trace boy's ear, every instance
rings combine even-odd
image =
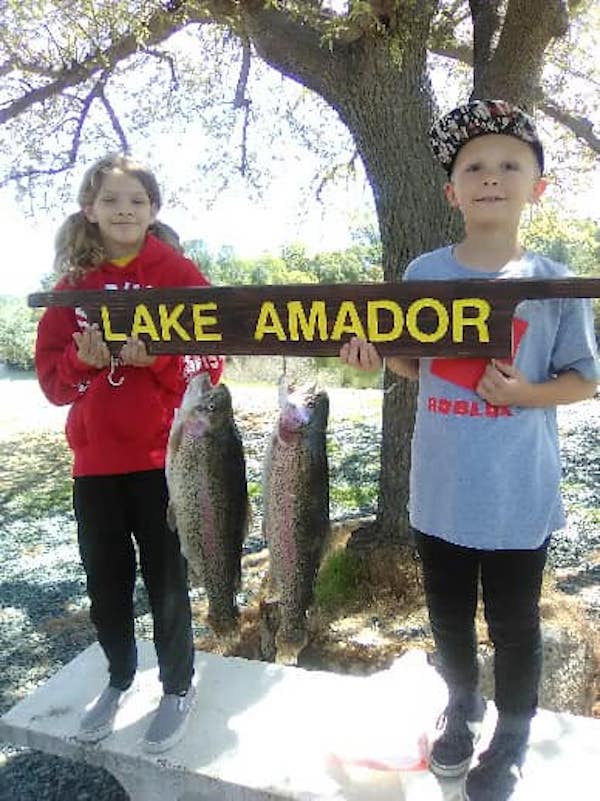
[[[545,191],[548,185],[548,179],[541,177],[536,180],[536,181],[533,187],[532,192],[530,198],[530,203],[537,203]]]
[[[458,203],[452,182],[448,181],[444,186],[444,190],[445,196],[449,204],[454,208],[458,208]]]

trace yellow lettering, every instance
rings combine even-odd
[[[452,330],[453,341],[461,343],[464,341],[464,327],[468,325],[476,326],[478,335],[478,341],[486,343],[490,341],[489,329],[487,323],[491,309],[490,303],[484,299],[474,298],[458,299],[453,301],[452,308],[453,315]],[[475,309],[476,315],[472,317],[465,317],[465,311],[468,309]]]
[[[436,342],[443,338],[447,332],[449,327],[449,314],[443,303],[438,300],[431,298],[423,298],[413,301],[407,310],[406,319],[407,329],[410,335],[419,342]],[[430,308],[436,312],[438,320],[436,330],[430,333],[422,331],[418,325],[418,313],[425,308]]]
[[[300,335],[299,329],[301,329],[303,339],[307,341],[313,341],[315,338],[315,330],[318,326],[318,333],[320,341],[326,341],[328,337],[327,330],[327,325],[326,306],[324,301],[311,301],[309,317],[307,320],[305,311],[301,301],[290,301],[287,303],[288,313],[288,320],[290,339],[294,341],[300,341]]]
[[[110,317],[108,306],[103,305],[101,308],[101,318],[103,327],[104,337],[105,341],[126,341],[127,337],[126,333],[113,332]]]
[[[335,341],[341,339],[342,334],[346,333],[350,333],[362,339],[366,339],[365,331],[353,302],[351,301],[343,301],[340,305],[330,338]]]
[[[375,300],[367,302],[367,321],[368,339],[372,342],[381,342],[392,341],[396,339],[401,335],[404,324],[403,310],[395,301],[384,300]],[[379,311],[383,309],[392,313],[392,326],[390,330],[386,332],[382,332],[379,327]]]
[[[277,311],[273,302],[269,301],[264,301],[261,306],[258,319],[255,328],[254,339],[260,341],[264,338],[265,334],[274,334],[279,341],[286,341],[286,335]]]
[[[160,341],[160,337],[153,319],[147,307],[143,304],[140,304],[135,307],[134,312],[131,335],[136,337],[143,333],[148,335],[153,341]]]
[[[193,304],[192,309],[192,315],[194,330],[194,337],[196,341],[222,341],[222,334],[219,332],[206,332],[204,329],[205,326],[213,326],[218,324],[218,320],[216,316],[212,315],[203,315],[204,311],[217,311],[217,304],[213,302],[201,304]]]
[[[158,305],[159,318],[161,329],[161,337],[163,341],[172,341],[172,336],[171,331],[174,330],[177,336],[184,341],[188,341],[192,338],[179,322],[179,318],[184,310],[185,304],[182,303],[177,305],[169,312],[168,307],[162,303]]]

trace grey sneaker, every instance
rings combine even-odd
[[[143,750],[150,753],[160,753],[170,748],[176,744],[184,733],[185,728],[193,702],[195,691],[192,685],[184,696],[170,694],[163,695],[158,708],[143,740]]]
[[[124,691],[108,685],[87,710],[82,718],[77,736],[79,740],[87,742],[98,742],[107,736],[113,731],[114,721]]]

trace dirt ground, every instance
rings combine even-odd
[[[345,674],[366,675],[389,667],[395,659],[411,648],[423,648],[434,661],[434,645],[430,634],[418,564],[410,556],[393,548],[363,554],[369,564],[370,588],[366,588],[359,608],[343,607],[331,612],[314,607],[309,619],[310,641],[299,656],[297,665],[309,669],[329,670]],[[240,639],[228,653],[246,658],[265,659],[260,643],[264,635],[264,615],[261,611],[261,602],[268,598],[268,553],[266,549],[243,558],[243,583],[248,592],[248,603],[241,613]],[[590,690],[591,703],[589,713],[600,719],[600,637],[579,602],[556,589],[550,575],[543,586],[541,605],[542,619],[594,643],[595,659],[595,673]],[[334,524],[327,556],[345,546],[352,531],[370,521],[362,519]],[[491,648],[481,607],[478,612],[477,627],[480,645]],[[220,645],[210,633],[197,639],[196,646],[203,650],[220,651]],[[206,601],[196,601],[193,605],[193,616],[200,621],[206,620]],[[371,594],[374,587],[378,588],[376,595]]]

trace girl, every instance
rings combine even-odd
[[[35,356],[38,379],[45,396],[56,405],[71,404],[66,425],[67,441],[73,452],[73,501],[78,530],[78,542],[91,604],[90,615],[108,662],[109,683],[82,718],[79,738],[94,743],[111,733],[117,708],[134,679],[137,665],[133,604],[136,563],[133,536],[139,549],[140,565],[153,616],[155,645],[164,695],[144,739],[145,749],[156,753],[171,747],[180,737],[192,703],[193,645],[185,560],[181,557],[178,537],[166,526],[167,491],[164,472],[166,445],[174,409],[179,405],[185,386],[182,356],[149,356],[143,341],[128,337],[117,358],[112,358],[98,328],[89,325],[81,309],[48,307],[39,323]],[[80,211],[70,216],[57,233],[55,270],[61,277],[54,289],[119,289],[207,285],[207,278],[181,252],[175,232],[155,219],[162,203],[157,181],[150,171],[126,156],[110,155],[96,162],[85,174],[78,196]],[[222,373],[222,359],[215,357],[201,361],[215,385]]]

